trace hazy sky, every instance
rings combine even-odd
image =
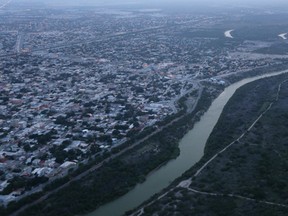
[[[35,1],[40,1],[49,3],[50,2],[68,3],[87,4],[95,4],[104,3],[106,2],[118,4],[125,3],[175,3],[179,3],[196,4],[194,3],[201,4],[209,3],[218,4],[226,4],[230,5],[237,4],[237,5],[242,4],[256,4],[261,5],[265,3],[265,4],[269,4],[274,5],[287,2],[287,0],[34,0]]]
[[[260,7],[269,5],[272,6],[278,6],[284,4],[288,5],[288,0],[14,0],[17,1],[24,1],[33,2],[31,1],[39,2],[43,2],[47,4],[66,5],[76,5],[80,6],[99,5],[111,5],[131,4],[138,5],[136,4],[142,5],[144,4],[149,6],[160,5],[174,4],[181,5],[186,4],[190,6],[196,5],[209,6],[253,6]]]

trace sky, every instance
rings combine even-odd
[[[267,4],[274,5],[287,2],[287,0],[34,0],[35,1],[40,1],[48,3],[51,2],[56,2],[64,4],[76,4],[81,5],[91,4],[89,5],[98,4],[111,3],[116,4],[120,4],[135,3],[133,4],[142,3],[152,4],[155,3],[157,4],[162,3],[164,4],[169,3],[173,3],[177,4],[181,3],[192,4],[217,4],[222,5],[220,4],[232,5],[247,4],[260,5]]]
[[[234,6],[251,7],[251,6],[256,7],[271,6],[278,7],[284,4],[288,6],[288,0],[13,0],[16,1],[25,1],[30,3],[33,1],[37,2],[41,2],[49,5],[70,6],[91,6],[114,5],[143,5],[152,7],[156,6],[179,5],[195,6],[197,5],[211,7],[219,7],[223,6],[228,7]]]

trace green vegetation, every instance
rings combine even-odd
[[[184,189],[176,189],[171,193],[170,193],[162,199],[157,201],[149,207],[144,208],[144,212],[143,216],[150,216],[156,213],[160,216],[189,216],[193,215],[198,216],[228,216],[235,215],[240,216],[244,215],[251,216],[283,216],[287,215],[286,212],[287,209],[279,207],[269,206],[260,203],[254,202],[249,201],[241,199],[235,199],[230,197],[224,196],[209,196],[196,194],[188,191]],[[125,214],[129,216],[129,213]]]
[[[287,182],[288,176],[287,172],[288,168],[287,132],[288,120],[287,110],[288,90],[288,82],[283,83],[279,96],[279,101],[274,101],[276,100],[279,84],[288,78],[286,74],[278,76],[259,80],[252,83],[248,84],[237,90],[235,94],[226,105],[221,116],[208,141],[205,151],[205,155],[198,163],[172,184],[166,191],[173,188],[165,197],[144,208],[144,215],[147,216],[157,213],[157,215],[200,215],[200,216],[237,215],[270,216],[268,215],[282,216],[287,215],[287,207],[266,204],[261,201],[264,201],[288,205],[288,186]],[[193,178],[191,188],[204,192],[212,193],[217,195],[202,194],[195,193],[183,188],[174,187],[182,180],[190,177],[208,160],[214,155],[246,131],[250,126],[267,107],[273,100],[274,102],[272,107],[239,142],[237,142],[214,160],[211,164],[203,170],[199,176]],[[238,195],[243,197],[233,197],[233,195]],[[126,215],[130,215],[128,211]]]
[[[277,85],[273,84],[273,83],[280,78],[274,78],[269,79],[263,79],[255,81],[256,82],[249,83],[237,90],[233,96],[228,102],[224,108],[223,112],[218,121],[207,142],[205,149],[205,154],[208,156],[214,155],[218,151],[226,146],[241,135],[244,131],[248,129],[253,121],[255,121],[261,112],[263,112],[263,108],[267,108],[269,104],[274,98],[274,93],[277,92],[278,86],[278,82],[276,83]],[[248,91],[249,93],[249,97],[247,97]],[[262,86],[261,88],[260,83]]]

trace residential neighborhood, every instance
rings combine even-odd
[[[236,41],[223,35],[226,27],[222,25],[230,16],[222,15],[168,14],[160,10],[146,10],[84,9],[47,9],[20,3],[8,5],[9,10],[0,10],[0,184],[0,203],[7,204],[18,196],[27,193],[37,186],[66,175],[69,171],[86,162],[90,157],[110,151],[114,147],[124,143],[136,134],[151,126],[157,127],[157,123],[179,111],[178,101],[181,97],[198,88],[197,83],[204,80],[212,84],[224,86],[227,84],[223,76],[241,71],[281,64],[285,57],[276,55],[246,54],[252,50],[269,46],[269,43],[261,43],[257,41]],[[212,28],[216,25],[221,26],[216,32]]]

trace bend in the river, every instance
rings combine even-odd
[[[102,206],[86,216],[118,216],[122,215],[127,211],[139,206],[143,202],[166,187],[174,180],[190,168],[202,158],[206,142],[219,118],[225,105],[239,87],[262,78],[279,75],[288,72],[288,70],[285,71],[281,71],[244,79],[229,86],[215,99],[208,110],[195,125],[193,129],[188,132],[181,140],[179,144],[180,154],[175,160],[172,160],[162,167],[148,176],[145,182],[136,186],[136,187],[123,196],[107,204]]]

